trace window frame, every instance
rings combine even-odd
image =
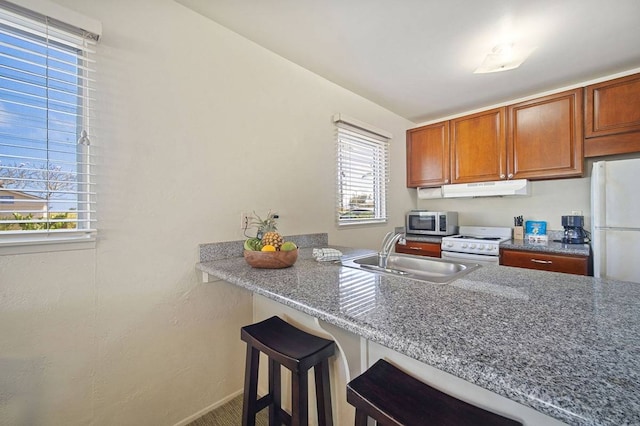
[[[56,49],[65,50],[79,59],[74,71],[77,76],[75,101],[78,125],[75,155],[70,150],[72,168],[63,173],[75,175],[72,182],[76,196],[74,202],[78,207],[77,217],[58,221],[50,216],[57,214],[55,209],[48,207],[44,218],[48,223],[55,222],[70,221],[75,224],[76,228],[54,230],[50,228],[39,230],[6,230],[0,232],[0,255],[45,252],[95,248],[97,231],[95,206],[96,198],[91,146],[93,139],[88,139],[87,134],[91,136],[92,104],[93,95],[89,97],[89,90],[95,90],[93,80],[94,76],[89,77],[86,65],[95,61],[92,49],[100,36],[101,26],[99,22],[83,16],[50,2],[43,0],[41,6],[56,17],[51,17],[36,10],[30,10],[6,1],[0,0],[0,9],[3,17],[2,24],[8,34],[23,35],[28,34],[30,51],[37,52],[32,47],[40,43],[43,50]],[[53,148],[49,148],[49,130],[45,139],[40,139],[45,150],[46,182],[50,179],[50,153]],[[47,100],[47,106],[45,111],[49,111],[49,84],[40,87],[47,90],[46,95],[42,99]],[[46,67],[42,74],[33,74],[47,76],[52,64],[46,63]],[[23,192],[18,188],[4,188],[9,192]],[[19,43],[14,44],[6,44],[20,49]],[[5,157],[10,156],[12,151],[5,151]],[[55,36],[60,36],[61,43],[56,42]],[[48,204],[50,200],[48,196],[42,200]],[[69,21],[59,20],[69,15]],[[7,162],[7,167],[12,168],[11,163]],[[92,31],[81,29],[90,27]],[[49,36],[49,31],[53,32],[54,36]],[[11,99],[7,95],[1,99]],[[60,49],[63,44],[68,47]],[[16,117],[8,115],[11,120]]]
[[[389,167],[389,159],[391,134],[368,124],[341,114],[336,114],[333,118],[336,128],[336,220],[338,227],[378,224],[388,223],[388,193],[390,172]],[[364,209],[351,208],[355,199],[363,196],[371,199],[372,207]],[[355,170],[360,174],[364,169],[365,173],[373,178],[369,187],[361,178],[345,177],[352,176]],[[370,166],[364,162],[362,158],[364,154],[371,154],[372,161]],[[366,187],[365,193],[358,194],[354,189]],[[350,218],[345,216],[345,211],[351,212]],[[369,216],[368,211],[374,214]]]

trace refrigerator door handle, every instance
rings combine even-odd
[[[605,202],[606,176],[606,162],[602,161],[593,163],[591,183],[591,201],[592,223],[592,230],[594,231],[598,228],[605,226],[606,222],[606,206]]]

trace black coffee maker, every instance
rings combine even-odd
[[[571,215],[569,216],[562,216],[562,225],[564,228],[564,234],[562,239],[562,243],[571,244],[583,244],[588,241],[588,232],[584,230],[584,216],[575,216]]]

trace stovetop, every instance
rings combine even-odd
[[[490,241],[496,241],[500,242],[508,240],[512,238],[512,232],[511,228],[505,227],[490,227],[468,226],[459,226],[459,234],[447,237],[443,237],[443,240],[467,240]]]
[[[441,248],[443,251],[486,255],[495,256],[499,256],[499,244],[504,241],[511,239],[511,228],[497,227],[488,227],[462,226],[458,229],[461,234],[442,238]]]
[[[458,239],[473,240],[494,241],[503,241],[506,239],[503,237],[484,237],[480,236],[462,235],[455,235],[450,237],[453,238]]]

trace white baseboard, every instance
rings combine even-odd
[[[199,411],[177,423],[173,426],[185,426],[190,423],[208,413],[221,406],[225,404],[237,396],[243,393],[243,389],[241,389],[224,398]]]

